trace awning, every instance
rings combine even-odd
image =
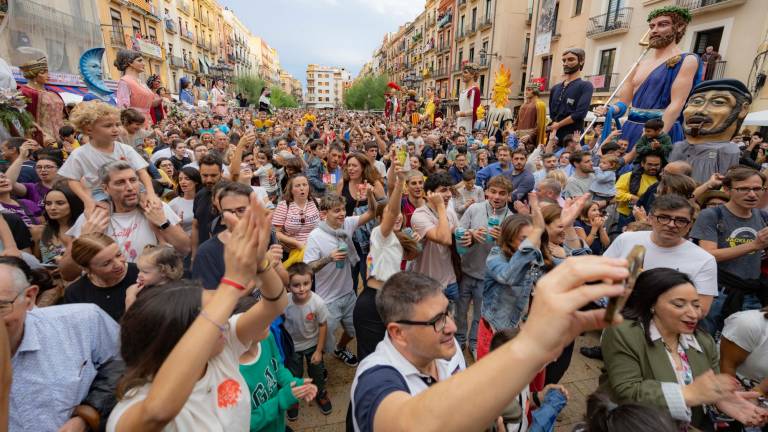
[[[768,126],[768,110],[764,110],[762,111],[752,112],[747,115],[743,123],[743,126]]]
[[[207,63],[201,58],[198,58],[201,73],[205,75],[209,74],[208,67]]]
[[[85,87],[72,86],[56,85],[46,85],[46,88],[57,93],[69,93],[81,96],[85,96],[88,92],[88,89]]]

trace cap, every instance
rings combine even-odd
[[[746,85],[740,81],[735,79],[718,79],[716,80],[712,80],[702,81],[691,90],[691,95],[713,90],[720,90],[738,93],[747,98],[751,104],[752,100],[752,96]]]

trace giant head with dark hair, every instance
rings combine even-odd
[[[721,79],[704,81],[694,87],[683,110],[684,122],[683,126],[687,141],[691,144],[696,144],[719,141],[724,142],[730,141],[740,128],[750,108],[752,101],[752,97],[747,87],[740,81],[733,79]]]

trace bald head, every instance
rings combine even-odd
[[[559,197],[561,193],[561,185],[556,179],[546,178],[541,180],[536,189],[539,195],[544,198],[557,203]]]
[[[690,176],[692,175],[692,166],[688,162],[684,161],[675,161],[668,163],[662,171],[666,174],[672,174]]]

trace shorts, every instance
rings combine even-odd
[[[353,291],[343,296],[332,301],[326,303],[329,314],[327,322],[328,324],[328,336],[326,339],[325,352],[333,352],[337,346],[333,336],[340,323],[349,336],[355,337],[355,331],[353,321],[354,308],[356,303],[357,297]]]

